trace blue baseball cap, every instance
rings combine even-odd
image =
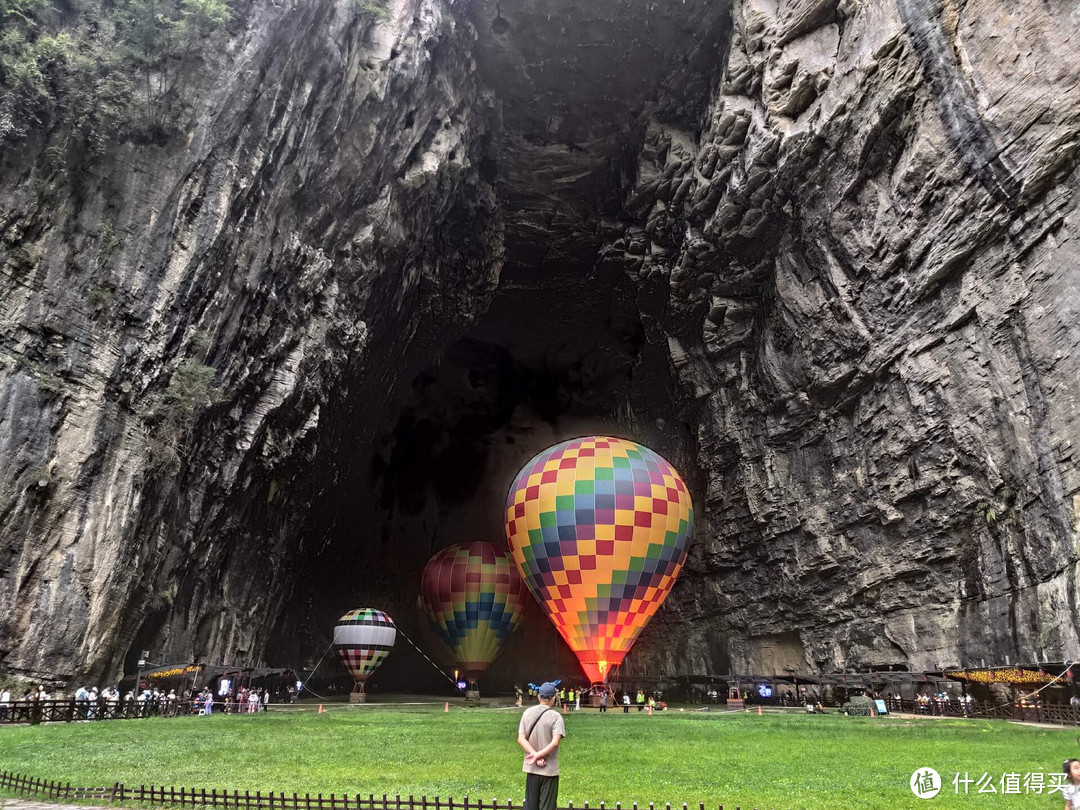
[[[557,689],[554,683],[550,682],[545,682],[539,687],[538,694],[540,698],[547,699],[555,697],[557,693]]]

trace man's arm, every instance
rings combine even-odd
[[[536,752],[526,736],[523,732],[519,730],[517,738],[517,743],[525,750],[526,754],[535,757]]]
[[[517,742],[526,751],[525,764],[530,765],[535,764],[542,768],[545,764],[546,757],[558,748],[561,740],[561,735],[555,735],[550,743],[539,751],[535,750],[529,741],[523,733],[519,731]]]
[[[555,734],[549,744],[535,753],[536,759],[544,759],[558,748],[563,735]]]
[[[533,747],[524,733],[519,730],[517,741],[520,746],[526,751],[525,764],[530,765],[536,764],[542,768],[545,763],[543,759]]]

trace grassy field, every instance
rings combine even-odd
[[[654,715],[578,713],[566,717],[568,735],[561,751],[560,804],[668,801],[750,808],[1062,807],[1059,795],[975,795],[954,795],[953,774],[966,771],[974,778],[990,773],[997,788],[1004,773],[1055,772],[1064,758],[1079,754],[1075,732],[1026,728],[995,721],[910,720],[771,714],[668,712]],[[420,794],[520,801],[524,791],[520,752],[514,742],[519,710],[454,708],[449,714],[430,706],[411,708],[336,709],[321,715],[304,712],[0,728],[0,768],[87,785],[121,782],[293,792]],[[926,766],[935,768],[943,777],[943,791],[932,801],[917,800],[907,785],[914,769]]]

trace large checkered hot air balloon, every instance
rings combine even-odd
[[[424,568],[420,593],[423,609],[431,624],[448,646],[473,689],[477,678],[496,658],[510,636],[520,623],[528,596],[517,570],[506,552],[486,542],[478,541],[448,546],[433,555]]]
[[[355,681],[354,693],[363,695],[367,679],[389,654],[396,640],[397,631],[392,619],[383,612],[370,607],[350,611],[340,618],[334,628],[334,645],[343,664]]]
[[[692,502],[687,487],[677,471],[664,459],[643,445],[612,437],[590,436],[560,443],[538,454],[521,470],[508,492],[506,507],[506,532],[513,559],[525,582],[580,661],[584,671],[594,683],[605,682],[609,668],[620,664],[640,633],[667,596],[684,563],[693,524]]]

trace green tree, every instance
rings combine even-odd
[[[35,24],[35,14],[48,6],[46,0],[0,0],[0,23],[9,24],[16,21],[20,21],[26,24]]]
[[[0,0],[0,145],[23,139],[34,131],[50,133],[48,152],[53,162],[67,164],[100,154],[118,137],[165,137],[180,97],[180,79],[202,61],[215,34],[224,28],[231,17],[230,0],[114,0],[110,3],[75,3],[76,16],[55,13],[48,0]]]
[[[207,38],[226,24],[231,14],[227,0],[123,0],[117,11],[120,35],[128,58],[139,74],[143,88],[147,123],[156,128],[164,126],[173,101],[182,69],[197,59]]]

